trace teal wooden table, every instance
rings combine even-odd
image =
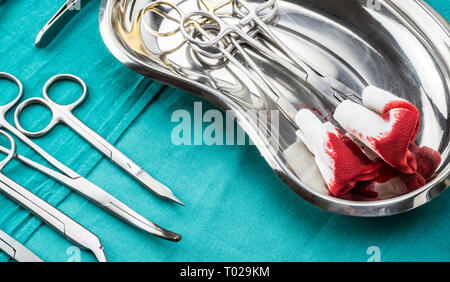
[[[297,196],[283,184],[265,162],[254,146],[175,146],[170,138],[176,123],[171,122],[173,112],[182,108],[193,114],[194,102],[201,101],[190,94],[156,83],[131,71],[117,61],[104,46],[98,30],[98,1],[93,1],[76,20],[71,22],[55,43],[40,51],[32,46],[39,30],[57,9],[62,1],[5,0],[0,5],[0,71],[13,73],[25,83],[25,97],[40,96],[43,85],[48,78],[59,73],[72,73],[84,78],[89,88],[89,98],[75,113],[78,117],[133,159],[156,178],[162,180],[187,204],[185,208],[158,199],[108,161],[66,127],[60,125],[49,135],[36,142],[70,167],[160,225],[182,234],[184,239],[178,243],[167,242],[147,235],[121,222],[69,190],[16,162],[7,167],[6,174],[51,203],[84,225],[100,237],[111,261],[364,261],[371,260],[392,261],[450,261],[450,193],[446,192],[430,203],[410,212],[386,218],[353,218],[327,213],[309,204]],[[0,195],[0,228],[10,234],[47,261],[93,261],[94,257],[89,253],[82,251],[7,198]],[[49,118],[49,113],[35,106],[23,119],[33,129]],[[428,0],[430,4],[448,19],[450,15],[450,0]],[[14,88],[4,81],[0,81],[1,99],[7,98]],[[41,162],[40,158],[23,144],[19,144],[19,152]],[[60,86],[73,98],[77,91],[66,84]],[[203,111],[214,107],[203,101]],[[0,253],[0,261],[8,261],[6,255]]]

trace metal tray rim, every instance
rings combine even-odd
[[[267,149],[256,136],[249,134],[263,156],[279,177],[296,193],[309,202],[327,211],[345,215],[363,217],[375,217],[392,215],[408,211],[424,204],[428,202],[446,190],[450,184],[450,164],[440,173],[439,177],[422,187],[414,191],[390,199],[368,202],[360,202],[345,200],[322,194],[304,186],[301,182],[297,181],[293,173],[281,164]],[[198,93],[196,95],[214,104],[223,110],[233,109],[233,102],[216,91],[205,88],[202,84],[179,77],[175,78],[170,72],[160,67],[158,69],[145,67],[144,63],[138,61],[124,50],[113,34],[110,32],[111,26],[109,21],[111,0],[102,0],[100,9],[99,20],[100,31],[104,42],[112,54],[121,62],[131,69],[141,74],[164,83],[192,93],[193,92]],[[450,34],[448,22],[436,11],[423,0],[413,0],[411,4],[416,4],[416,8],[420,8],[426,11],[436,22],[446,34]],[[237,119],[240,126],[245,129],[249,127],[244,119]],[[392,0],[384,0],[392,4]]]

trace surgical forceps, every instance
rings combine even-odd
[[[280,40],[261,17],[262,17],[261,13],[266,10],[272,8],[272,10],[276,10],[276,0],[269,0],[256,6],[253,8],[244,1],[242,0],[233,0],[232,2],[233,12],[241,19],[238,25],[244,26],[252,23],[264,35],[274,44],[278,47],[280,51],[284,54],[290,59],[299,67],[303,68],[304,63],[298,59],[297,55],[281,40]]]
[[[4,252],[9,256],[18,262],[43,262],[43,260],[23,245],[7,234],[0,229],[0,249]]]
[[[63,123],[76,132],[117,166],[129,174],[133,178],[150,190],[160,196],[174,201],[182,205],[184,204],[173,195],[172,191],[164,185],[157,181],[141,168],[107,141],[87,126],[75,116],[72,112],[76,107],[83,103],[87,96],[87,87],[83,80],[76,76],[69,74],[61,74],[53,77],[48,80],[43,89],[43,98],[37,97],[31,98],[22,102],[17,108],[15,115],[15,124],[19,131],[29,137],[37,138],[44,135],[51,131],[58,123]],[[42,130],[38,132],[30,132],[24,129],[20,123],[20,115],[26,107],[35,104],[39,104],[48,108],[51,112],[53,117],[50,123]],[[83,90],[81,97],[76,101],[69,105],[61,105],[52,100],[48,94],[50,87],[55,83],[62,80],[67,80],[72,81],[80,85]]]
[[[313,86],[318,93],[334,106],[335,106],[347,98],[357,103],[361,103],[359,96],[351,89],[337,80],[321,73],[306,63],[307,60],[291,50],[283,41],[279,39],[262,18],[261,12],[276,5],[276,0],[269,0],[266,2],[258,5],[252,9],[250,5],[247,4],[245,0],[232,0],[233,12],[241,18],[240,25],[252,23],[257,26],[260,31],[286,56],[301,70],[306,73],[306,82]]]
[[[213,14],[214,14],[219,10],[227,5],[231,4],[234,0],[212,1],[214,0],[197,0],[197,5],[201,10],[202,6],[201,8],[202,5],[207,8],[207,11]]]
[[[267,38],[287,57],[304,73],[299,76],[305,77],[306,82],[315,87],[317,92],[335,106],[343,100],[347,98],[357,103],[361,103],[359,96],[351,89],[337,80],[324,74],[310,66],[305,58],[294,52],[280,39],[276,35],[267,24],[267,16],[277,11],[277,0],[268,0],[253,7],[244,0],[224,0],[222,5],[216,4],[220,8],[227,4],[232,3],[233,13],[237,15],[240,19],[238,26],[242,27],[251,23]],[[213,2],[209,0],[197,0],[203,3],[207,8],[210,13],[214,14],[216,10]],[[299,72],[289,67],[286,68],[299,75]],[[265,10],[268,15],[263,15]],[[277,62],[280,59],[285,60],[282,58],[277,58]],[[336,91],[345,96],[339,95]],[[271,18],[275,17],[272,14]]]
[[[206,8],[207,12],[218,17],[222,18],[228,16],[216,13],[220,9],[221,9],[227,5],[232,4],[234,9],[235,0],[224,0],[220,2],[216,1],[206,0],[197,0],[197,5],[201,10],[202,6]],[[253,13],[254,14],[259,13],[263,11],[267,11],[267,13],[260,16],[262,17],[257,19],[265,26],[266,24],[274,19],[277,13],[277,6],[275,5],[275,1],[271,0],[269,2],[258,5]],[[191,45],[196,52],[202,55],[212,58],[219,59],[224,54],[217,54],[209,53],[204,53],[201,48],[196,47],[196,45]],[[246,33],[251,37],[255,36],[257,31],[252,26]],[[241,20],[237,26],[243,28],[247,23]],[[232,45],[227,48],[228,53],[232,51]],[[197,23],[201,24],[201,21],[197,21]]]
[[[236,65],[254,81],[258,81],[254,78],[236,58],[222,46],[225,39],[231,41],[233,46],[237,48],[246,61],[254,70],[258,75],[260,83],[262,81],[265,85],[259,87],[267,95],[272,99],[287,118],[295,125],[295,117],[297,110],[295,106],[281,95],[274,85],[265,78],[262,72],[241,45],[242,41],[259,51],[267,58],[279,64],[296,75],[299,79],[303,81],[315,92],[324,98],[335,107],[341,102],[346,99],[350,99],[358,103],[361,103],[359,96],[351,89],[335,79],[331,77],[325,77],[317,73],[307,64],[301,60],[297,60],[296,67],[290,62],[284,58],[279,56],[270,49],[251,36],[242,29],[242,25],[246,22],[241,20],[238,24],[229,24],[224,22],[220,17],[205,11],[192,12],[184,16],[181,22],[181,30],[186,39],[192,44],[201,47],[203,50],[202,55],[208,52],[208,48],[214,47],[218,48],[220,52]],[[194,18],[207,18],[209,24],[213,23],[216,27],[217,33],[213,36],[202,29],[201,25]],[[202,38],[194,38],[185,27],[194,25],[196,30],[199,30],[203,36]],[[258,6],[260,11],[273,7],[274,1],[270,1]],[[212,53],[211,58],[217,58],[217,53]]]
[[[291,122],[295,122],[295,116],[297,111],[294,106],[275,90],[275,87],[264,76],[261,71],[240,44],[243,41],[252,45],[269,57],[276,58],[276,62],[289,69],[299,73],[298,69],[294,67],[282,58],[278,59],[275,53],[247,33],[238,25],[233,25],[225,23],[222,19],[208,12],[202,11],[195,11],[184,16],[180,24],[181,30],[186,39],[192,44],[196,45],[204,49],[205,52],[209,52],[206,48],[216,47],[223,56],[224,56],[239,68],[243,73],[247,75],[263,94],[264,97],[270,97]],[[231,45],[237,49],[247,62],[258,75],[254,76],[236,57],[228,51],[223,42],[226,39],[231,42]],[[217,34],[213,36],[204,30],[196,20],[198,17],[207,19],[209,25],[216,25]],[[192,31],[186,28],[194,24],[195,30],[200,32],[203,36],[198,38],[188,32]],[[300,72],[302,79],[306,80],[306,73]],[[235,39],[235,34],[240,40]],[[217,52],[212,54],[216,56]]]
[[[8,130],[29,146],[56,168],[60,170],[63,174],[58,173],[44,166],[38,164],[30,160],[26,160],[23,156],[21,160],[32,167],[55,179],[59,182],[65,185],[102,208],[119,218],[149,233],[162,238],[173,241],[179,241],[181,236],[162,228],[146,219],[102,189],[81,176],[57,160],[23,134],[8,122],[5,117],[7,112],[23,97],[23,85],[17,78],[10,74],[6,73],[0,73],[0,78],[8,79],[13,82],[19,87],[19,91],[17,97],[9,103],[0,107],[0,126]]]
[[[251,23],[252,22],[264,33],[268,34],[273,41],[279,40],[266,24],[274,18],[277,12],[276,0],[269,0],[259,4],[253,9],[242,0],[225,0],[221,1],[201,0],[197,0],[197,6],[202,10],[202,6],[205,7],[207,12],[222,18],[223,15],[216,13],[217,11],[230,4],[231,4],[233,9],[233,13],[238,16],[240,20],[238,25],[242,27]],[[262,13],[266,10],[266,14]]]
[[[15,182],[3,174],[2,171],[7,164],[11,161],[16,153],[16,144],[13,138],[5,132],[0,129],[0,134],[8,139],[11,145],[11,148],[8,153],[6,158],[0,162],[0,190],[6,195],[28,210],[66,237],[80,246],[93,252],[99,262],[103,262],[107,261],[103,246],[97,236],[63,213],[37,196]]]

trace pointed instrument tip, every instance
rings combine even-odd
[[[177,198],[172,194],[172,196],[170,198],[171,200],[183,206],[185,206],[185,205],[182,201]]]
[[[185,204],[180,200],[168,189],[162,193],[159,193],[160,196],[167,199],[171,200],[183,206],[185,206]]]
[[[168,231],[170,232],[166,232],[162,238],[161,236],[161,238],[174,242],[179,242],[182,238],[182,236],[181,235]]]
[[[175,242],[179,242],[182,238],[182,236],[180,235],[176,235],[178,236],[175,236],[173,241]]]
[[[39,33],[38,36],[37,36],[34,44],[35,48],[41,48],[40,44],[41,38],[41,33]]]
[[[35,44],[34,42],[35,48],[45,48],[48,44],[48,42],[45,42],[44,38],[45,34],[45,28],[40,31],[35,40]]]
[[[166,229],[160,226],[153,224],[152,225],[152,226],[146,230],[143,231],[145,231],[152,235],[156,236],[162,239],[174,242],[177,242],[181,240],[182,238],[182,236],[176,233]]]
[[[156,180],[146,172],[144,170],[140,169],[139,173],[135,174],[135,178],[148,189],[163,198],[171,200],[183,206],[184,206],[184,203],[179,200],[172,192],[168,187],[161,183]]]
[[[182,236],[176,233],[161,227],[156,225],[155,228],[154,227],[152,231],[146,231],[149,232],[151,234],[156,236],[162,239],[174,242],[179,242],[182,238]]]

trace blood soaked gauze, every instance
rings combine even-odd
[[[335,196],[341,195],[346,193],[353,189],[357,182],[362,181],[370,181],[379,175],[378,171],[381,165],[368,159],[355,143],[351,140],[341,131],[329,122],[323,123],[309,110],[304,109],[299,111],[296,117],[296,123],[301,129],[296,133],[314,155],[316,163],[322,176],[331,194]]]
[[[414,154],[410,149],[410,145],[414,140],[418,132],[419,124],[420,114],[416,107],[406,100],[397,97],[388,92],[372,86],[368,86],[364,91],[362,96],[363,106],[348,100],[341,103],[336,109],[334,115],[335,120],[349,133],[363,143],[374,152],[388,164],[403,173],[408,174],[414,174],[417,170],[417,163]]]
[[[414,190],[424,185],[433,178],[441,160],[439,152],[425,146],[421,147],[417,146],[414,141],[418,132],[420,116],[418,109],[411,103],[395,96],[390,93],[369,85],[363,92],[362,99],[362,105],[347,100],[338,105],[334,114],[334,118],[346,132],[354,138],[354,143],[346,134],[329,122],[322,123],[314,113],[306,109],[299,111],[296,117],[296,122],[300,129],[297,134],[314,155],[316,163],[331,194],[335,196],[341,196],[353,189],[360,182],[370,183],[379,181],[379,177],[386,178],[379,174],[390,167],[395,171],[391,176],[400,178],[409,190]],[[363,152],[360,146],[365,147]],[[369,153],[370,158],[365,154]],[[355,142],[362,143],[358,145]]]

